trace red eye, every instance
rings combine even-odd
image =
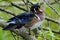
[[[38,9],[36,6],[35,10],[37,11]]]
[[[36,11],[40,11],[40,8],[38,7],[35,8]]]

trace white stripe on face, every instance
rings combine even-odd
[[[37,10],[37,15],[40,19],[40,21],[44,20],[44,17],[43,10],[42,10],[38,8],[40,10]]]
[[[39,22],[41,20],[39,16],[36,14],[34,15],[38,18]]]

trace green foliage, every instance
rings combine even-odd
[[[45,20],[43,24],[42,23],[41,27],[49,29],[49,31],[41,30],[39,30],[39,33],[37,39],[40,40],[60,40],[60,35],[58,34],[53,33],[52,30],[55,30],[60,31],[60,25],[57,24],[52,22],[48,21]],[[1,27],[0,29],[0,40],[14,40],[13,36],[11,35],[10,31],[3,31]],[[45,16],[49,16],[48,17],[58,20],[59,22],[60,20],[57,14],[49,7],[48,6],[47,4],[47,8],[45,10],[46,14],[45,12]],[[19,14],[23,12],[25,12],[15,7],[11,6],[9,7],[3,7],[3,8],[11,11],[18,15]],[[0,17],[3,17],[4,20],[7,20],[11,18],[12,17],[14,17],[10,15],[5,13],[6,12],[1,12],[0,10]],[[54,9],[55,7],[55,9],[58,13],[59,15],[60,13],[60,5],[56,3],[57,4],[51,5]],[[0,6],[3,1],[10,3],[11,1],[15,1],[14,2],[18,0],[1,0],[0,1]],[[22,40],[22,38],[20,37],[21,38],[17,38],[19,36],[17,36],[16,35],[16,39],[19,40],[21,39]],[[31,1],[35,1],[37,0],[33,0]],[[26,7],[25,5],[24,8]],[[50,1],[52,0],[48,0]],[[44,6],[46,6],[45,4]],[[22,0],[19,0],[20,1]],[[53,0],[53,1],[54,1],[55,0]],[[22,5],[22,7],[23,7],[23,6]]]

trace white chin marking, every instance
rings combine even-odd
[[[41,20],[38,15],[35,14],[39,21]]]

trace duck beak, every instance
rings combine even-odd
[[[40,8],[38,8],[37,13],[36,15],[39,20],[42,21],[44,18],[43,10],[40,10]]]
[[[38,8],[37,12],[39,13],[43,13],[43,9],[42,11],[38,6]]]

